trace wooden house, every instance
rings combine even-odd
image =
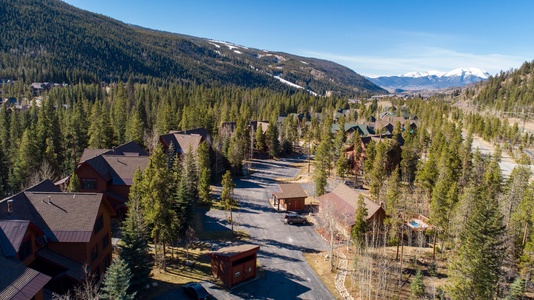
[[[0,227],[10,242],[10,251],[2,251],[8,255],[15,258],[25,266],[53,278],[45,284],[48,289],[61,293],[71,288],[82,280],[84,275],[83,269],[86,265],[89,271],[99,277],[111,263],[112,248],[111,241],[111,218],[115,213],[101,193],[62,193],[50,180],[46,180],[37,185],[6,199],[0,200]]]
[[[363,195],[365,204],[367,211],[366,221],[371,226],[381,227],[386,216],[385,210],[377,203],[371,200],[365,195],[363,190],[354,189],[343,183],[341,183],[331,192],[318,197],[319,205],[319,212],[324,209],[329,209],[338,222],[337,223],[337,227],[340,232],[348,237],[355,222],[355,212],[356,212],[359,195]]]

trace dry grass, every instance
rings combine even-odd
[[[143,294],[143,299],[151,299],[172,290],[178,288],[183,284],[192,281],[201,281],[210,278],[211,274],[211,261],[208,255],[209,251],[209,244],[202,242],[198,242],[189,249],[189,255],[187,260],[187,250],[183,247],[168,247],[166,256],[167,260],[167,267],[165,271],[155,266],[151,272],[152,280],[158,284],[158,286],[150,289],[147,293]]]
[[[398,273],[394,274],[390,274],[387,280],[391,283],[390,288],[396,299],[410,299],[410,285],[418,268],[422,271],[424,276],[424,281],[428,291],[432,290],[432,287],[440,288],[444,286],[446,275],[446,267],[445,260],[437,260],[437,266],[436,273],[431,272],[432,258],[432,248],[404,247],[403,272],[401,286],[396,285],[399,281]],[[328,252],[322,252],[318,253],[306,253],[304,255],[309,264],[315,271],[336,299],[343,299],[335,287],[334,282],[336,271],[331,272],[329,260],[325,258]],[[376,261],[386,259],[394,263],[399,264],[395,260],[397,247],[388,247],[383,251],[374,254]],[[357,282],[353,282],[348,274],[345,281],[345,286],[354,299],[359,299]],[[348,259],[349,273],[354,270],[354,265],[355,254],[350,251],[347,251],[346,247],[340,247],[337,251],[342,251]],[[334,267],[338,262],[338,258],[334,255]]]

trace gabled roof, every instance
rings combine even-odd
[[[11,260],[0,255],[0,272],[1,276],[0,285],[0,299],[30,299],[36,295],[45,285],[52,278],[32,269],[25,267],[22,263]]]
[[[94,149],[86,148],[83,153],[79,161],[79,164],[92,158],[102,155],[110,155],[133,156],[148,156],[148,154],[145,149],[144,149],[138,144],[134,140],[126,143],[113,148],[114,149]]]
[[[89,242],[91,238],[100,205],[104,202],[101,193],[71,193],[24,191],[10,198],[8,198],[13,200],[12,205],[13,211],[8,214],[7,207],[7,198],[0,201],[0,219],[7,220],[27,220],[34,224],[39,228],[50,241],[59,242]]]
[[[129,156],[103,155],[102,157],[106,162],[109,167],[108,172],[111,177],[112,184],[117,185],[132,185],[134,175],[137,169],[144,170],[147,166],[149,162],[148,156]]]
[[[341,183],[331,192],[318,197],[318,201],[323,204],[329,201],[335,206],[337,211],[341,214],[346,215],[347,224],[351,226],[354,224],[355,218],[355,214],[359,195],[364,193],[348,186],[344,183]],[[364,196],[365,205],[368,212],[366,220],[370,220],[376,213],[383,209],[380,205],[376,203]]]
[[[3,251],[5,256],[15,256],[19,249],[25,234],[29,226],[30,222],[29,220],[0,220],[0,247]]]
[[[104,180],[109,181],[111,180],[113,185],[131,185],[132,183],[133,176],[138,168],[143,171],[147,167],[149,160],[149,156],[133,156],[115,155],[103,154],[90,159],[82,163],[91,166]]]
[[[277,196],[276,197],[281,199],[298,198],[307,198],[308,196],[300,184],[294,183],[290,184],[278,184],[279,188],[280,188],[280,192],[276,192],[272,193]]]
[[[160,140],[164,145],[166,147],[170,147],[171,143],[175,146],[175,151],[179,154],[184,154],[188,152],[190,147],[195,153],[202,141],[206,141],[207,145],[211,145],[211,137],[205,128],[197,128],[192,130],[182,131],[171,131],[170,133],[160,136]]]

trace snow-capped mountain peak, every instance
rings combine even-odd
[[[410,77],[417,78],[424,77],[435,76],[440,77],[447,73],[445,72],[444,72],[433,70],[428,70],[430,71],[422,72],[411,72],[400,75],[399,77]]]
[[[478,68],[458,68],[448,72],[444,72],[433,70],[422,72],[411,72],[396,76],[386,76],[370,78],[372,82],[382,87],[391,91],[396,90],[415,90],[438,89],[454,87],[458,87],[477,82],[487,80],[490,75],[488,72]]]
[[[465,77],[472,76],[487,79],[490,75],[489,73],[481,69],[477,68],[465,68],[467,69],[462,68],[458,68],[444,74],[444,76],[449,77],[457,76],[460,77]]]

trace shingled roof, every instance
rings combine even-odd
[[[32,299],[45,285],[52,278],[32,269],[25,267],[22,263],[11,260],[0,254],[0,272],[1,276],[0,285],[0,299]]]
[[[273,194],[278,198],[282,199],[299,198],[307,198],[308,196],[300,184],[296,183],[293,183],[289,184],[278,184],[279,188],[280,188],[280,192],[274,192]]]
[[[109,181],[111,180],[113,185],[131,185],[133,177],[137,169],[143,170],[147,167],[149,160],[149,156],[132,156],[116,155],[104,154],[89,159],[83,162],[84,163],[90,165],[104,180]]]
[[[355,213],[359,195],[363,193],[348,186],[344,183],[340,183],[333,191],[317,198],[321,205],[329,201],[335,206],[337,212],[345,216],[347,225],[353,226],[355,222]],[[366,220],[371,220],[376,213],[384,210],[380,205],[376,203],[364,196],[364,200],[367,211]]]
[[[49,240],[59,242],[89,242],[100,205],[103,201],[101,193],[73,193],[24,191],[8,199],[13,200],[12,205],[13,212],[9,213],[7,209],[7,198],[0,201],[0,219],[7,220],[27,220],[34,224],[42,231]]]
[[[126,143],[113,148],[114,149],[94,149],[86,148],[83,153],[79,161],[81,163],[92,158],[103,155],[110,155],[133,156],[148,156],[148,154],[145,149],[144,149],[138,144],[134,140]]]

